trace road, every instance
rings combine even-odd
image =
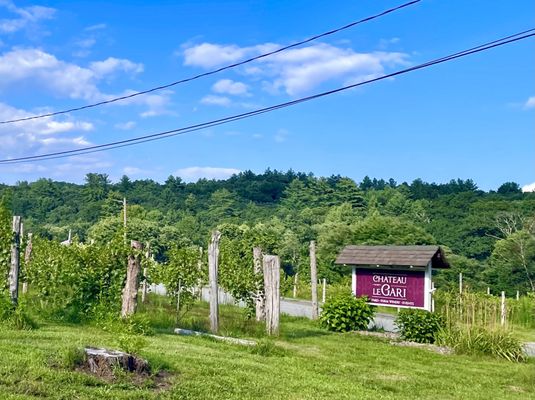
[[[281,298],[280,309],[281,307],[281,312],[291,316],[312,318],[312,306],[310,301],[287,298]],[[384,313],[376,313],[373,323],[370,323],[370,328],[374,326],[379,329],[383,329],[388,332],[396,332],[397,329],[394,323],[395,316]],[[235,304],[234,299],[227,293],[220,289],[219,298],[220,304]],[[162,295],[166,295],[165,286],[161,285],[151,285],[150,291]],[[209,288],[202,288],[201,295],[202,300],[207,301],[209,300]],[[236,305],[244,307],[243,303]]]
[[[311,318],[312,316],[312,306],[310,301],[287,298],[281,298],[280,309],[281,307],[281,312],[291,316]],[[387,313],[376,313],[373,322],[370,322],[370,328],[375,327],[379,329],[382,329],[387,332],[397,332],[397,328],[395,325],[395,316]],[[221,291],[219,298],[220,304],[235,304],[233,298],[228,294]],[[535,357],[535,342],[529,342],[524,344],[524,348],[528,356]],[[162,285],[153,285],[151,291],[165,296],[165,287]],[[202,294],[202,299],[208,302],[208,289],[203,287]],[[238,305],[243,307],[244,303]]]

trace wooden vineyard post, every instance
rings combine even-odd
[[[140,273],[140,255],[135,253],[142,250],[142,244],[138,241],[131,240],[131,247],[134,251],[129,255],[128,260],[126,283],[123,291],[121,316],[124,318],[135,313],[137,305],[138,288],[138,276]]]
[[[506,308],[505,297],[505,293],[503,290],[501,293],[501,326],[504,326],[506,322]]]
[[[31,258],[32,250],[33,250],[32,239],[33,234],[32,233],[28,233],[28,237],[25,252],[24,262],[25,264],[25,270],[26,274],[24,280],[22,288],[22,294],[26,294],[28,290],[28,286],[27,277],[28,269]]]
[[[219,241],[222,234],[217,230],[212,233],[212,237],[208,249],[209,278],[210,294],[210,328],[212,333],[216,334],[219,329],[219,323],[218,290],[218,267],[219,245]]]
[[[309,249],[310,253],[310,267],[311,285],[312,315],[312,319],[315,320],[318,318],[318,305],[317,284],[318,280],[317,279],[317,271],[316,258],[315,245],[315,241],[311,241]]]
[[[270,255],[264,255],[263,258],[264,282],[265,304],[265,309],[266,331],[268,335],[278,335],[279,331],[280,317],[280,260],[278,256]]]
[[[18,285],[19,281],[20,259],[20,242],[21,220],[21,216],[13,216],[13,235],[11,247],[11,262],[9,276],[9,289],[11,302],[16,306],[18,302]]]
[[[263,321],[265,318],[265,293],[262,289],[263,285],[259,283],[257,288],[255,304],[256,314],[256,321]],[[253,255],[254,273],[257,280],[261,275],[263,278],[262,255],[262,251],[260,247],[253,247]]]

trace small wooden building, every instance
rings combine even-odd
[[[438,246],[427,245],[413,246],[377,246],[351,245],[345,247],[338,256],[335,263],[352,267],[352,291],[357,296],[367,296],[371,304],[394,307],[409,308],[432,309],[432,269],[450,268],[442,249]]]

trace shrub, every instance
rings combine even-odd
[[[26,306],[24,302],[19,303],[19,305],[15,307],[5,294],[0,293],[0,321],[3,326],[10,329],[23,330],[29,330],[36,329],[37,325],[29,315],[26,309]]]
[[[367,298],[363,297],[357,298],[350,294],[342,294],[328,300],[323,306],[322,312],[320,316],[320,324],[329,330],[340,332],[346,332],[356,330],[363,330],[367,329],[369,322],[373,317],[375,312],[373,307],[367,303]]]
[[[441,330],[437,337],[437,344],[452,347],[457,354],[480,355],[485,355],[517,362],[525,360],[525,356],[520,341],[513,336],[511,332],[506,331],[502,329],[486,329],[483,327],[469,326],[453,328]]]
[[[418,309],[405,309],[400,311],[396,320],[395,323],[399,329],[401,336],[403,339],[420,343],[434,343],[437,334],[443,325],[443,319],[441,315]]]

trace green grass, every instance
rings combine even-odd
[[[157,388],[149,382],[138,384],[124,376],[112,383],[69,369],[68,363],[57,360],[73,358],[71,349],[86,345],[115,348],[120,345],[117,335],[94,326],[63,325],[41,322],[39,329],[31,331],[0,330],[0,399],[28,399],[41,398],[64,399],[486,399],[535,399],[535,362],[519,364],[485,358],[436,354],[423,349],[393,346],[384,340],[352,334],[328,333],[307,319],[282,317],[281,337],[275,340],[265,339],[262,324],[243,320],[243,310],[232,307],[221,307],[221,334],[255,338],[261,343],[256,349],[214,341],[203,337],[185,337],[172,334],[174,319],[165,301],[153,298],[153,305],[141,309],[156,330],[156,335],[146,337],[146,345],[140,352],[154,365],[167,369],[171,374],[165,388]],[[179,325],[186,328],[207,329],[207,305],[198,305],[187,314]]]

